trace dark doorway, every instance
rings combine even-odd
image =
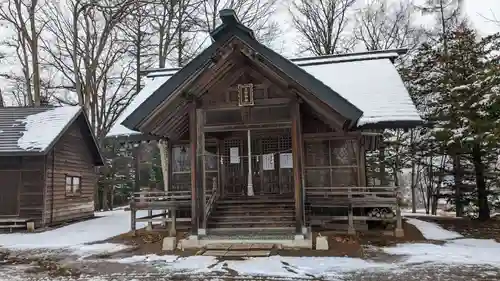
[[[0,216],[17,216],[19,213],[19,190],[20,176],[20,172],[6,171],[0,171],[0,181],[2,188],[0,194]]]

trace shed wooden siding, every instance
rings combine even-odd
[[[85,144],[84,138],[78,125],[78,123],[74,123],[55,145],[52,151],[48,154],[47,161],[47,172],[46,189],[47,187],[46,213],[47,223],[52,224],[66,221],[79,219],[93,216],[94,210],[94,189],[97,183],[98,177],[94,167],[92,156],[88,148]],[[66,176],[81,176],[81,194],[77,196],[66,196]],[[51,171],[54,164],[54,175]],[[55,199],[52,206],[52,197]]]
[[[16,217],[20,218],[33,219],[37,225],[41,225],[43,222],[44,198],[44,182],[45,158],[42,156],[19,157],[0,157],[0,181],[2,196],[2,201],[0,205],[0,215],[5,215],[9,216],[13,208],[17,208],[17,213]]]

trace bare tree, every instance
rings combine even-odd
[[[42,40],[43,48],[50,56],[45,63],[54,67],[62,74],[61,81],[62,87],[76,91],[76,100],[70,95],[59,97],[62,102],[82,105],[88,113],[91,124],[97,135],[98,139],[102,141],[112,125],[130,101],[135,91],[134,80],[131,75],[134,71],[133,60],[127,55],[131,46],[123,37],[121,30],[118,26],[132,10],[134,1],[117,1],[83,2],[79,0],[68,1],[67,8],[62,5],[52,5],[46,9],[44,14],[51,21],[47,26],[47,30],[50,36]]]
[[[409,0],[403,0],[397,3],[391,2],[387,0],[374,0],[358,12],[357,16],[356,25],[354,29],[354,35],[357,41],[361,42],[367,50],[382,50],[394,48],[407,48],[411,49],[418,45],[422,36],[423,30],[415,25],[413,18],[415,8]]]
[[[421,11],[425,15],[434,15],[436,19],[437,25],[438,28],[429,31],[430,38],[435,37],[439,38],[444,40],[444,53],[447,53],[447,42],[446,37],[450,29],[450,27],[455,26],[459,23],[461,19],[461,14],[464,6],[465,0],[426,0],[423,5],[416,5],[416,8]]]
[[[273,40],[279,35],[279,29],[276,21],[272,20],[272,15],[276,13],[277,0],[207,0],[201,1],[201,5],[198,10],[199,12],[194,19],[200,31],[209,33],[214,30],[220,23],[218,12],[223,9],[233,9],[236,13],[243,24],[254,30],[259,40],[267,45],[272,44]]]
[[[346,29],[348,22],[348,14],[356,1],[354,0],[293,0],[290,12],[292,16],[292,20],[293,24],[305,43],[302,47],[305,51],[309,51],[316,55],[325,55],[343,52],[353,47],[353,41],[346,34]]]
[[[37,0],[26,1],[20,0],[3,0],[0,4],[0,20],[8,23],[17,33],[13,41],[16,47],[16,51],[22,68],[23,75],[25,80],[28,105],[32,105],[39,106],[41,94],[40,62],[39,53],[39,44],[40,36],[46,21],[39,16],[40,10],[46,3],[41,3]]]
[[[152,3],[153,9],[150,18],[153,33],[155,34],[159,67],[162,68],[166,67],[167,61],[172,60],[177,64],[179,60],[185,61],[189,58],[183,56],[184,52],[178,50],[185,49],[190,41],[184,36],[188,33],[193,33],[193,19],[195,11],[200,9],[201,1],[197,0],[181,0],[177,1],[163,0],[157,0]],[[179,38],[183,39],[183,46],[179,45]]]

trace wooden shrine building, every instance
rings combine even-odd
[[[386,128],[407,128],[419,126],[422,121],[393,63],[403,50],[386,51],[306,58],[288,60],[257,41],[253,31],[241,24],[232,9],[220,11],[222,24],[211,33],[213,43],[184,67],[180,69],[161,69],[148,72],[149,81],[126,110],[110,133],[110,137],[127,135],[134,139],[165,139],[168,143],[168,192],[167,201],[185,202],[185,212],[178,211],[178,215],[189,218],[193,235],[204,235],[216,230],[284,228],[295,234],[305,234],[308,226],[327,222],[346,221],[346,230],[352,233],[356,224],[362,224],[369,220],[396,220],[391,210],[397,206],[395,187],[368,187],[365,171],[365,152],[379,148],[380,130]],[[385,208],[389,214],[368,216],[373,208]]]

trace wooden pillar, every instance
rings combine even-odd
[[[196,155],[198,150],[197,147],[198,142],[197,139],[197,126],[196,103],[194,102],[190,103],[189,123],[190,149],[191,183],[191,224],[192,222],[191,231],[192,235],[198,235],[198,202],[197,181],[197,159]]]
[[[196,109],[196,136],[197,134],[196,142],[197,140],[196,149],[196,181],[198,212],[198,234],[205,235],[205,205],[206,201],[205,197],[206,193],[206,186],[205,160],[205,135],[203,131],[204,121],[204,114],[203,109]]]
[[[134,192],[139,192],[140,190],[140,156],[141,148],[141,144],[140,142],[133,145],[134,167],[135,172],[134,177]]]
[[[301,131],[300,104],[296,101],[291,105],[292,127],[291,129],[292,145],[293,171],[294,183],[295,206],[296,234],[302,234],[302,229],[304,225],[304,206],[303,197],[302,174],[302,151],[301,146],[302,140]]]
[[[356,233],[354,226],[353,210],[352,199],[352,187],[348,187],[348,201],[349,199],[348,208],[348,234],[351,235],[355,235]]]

